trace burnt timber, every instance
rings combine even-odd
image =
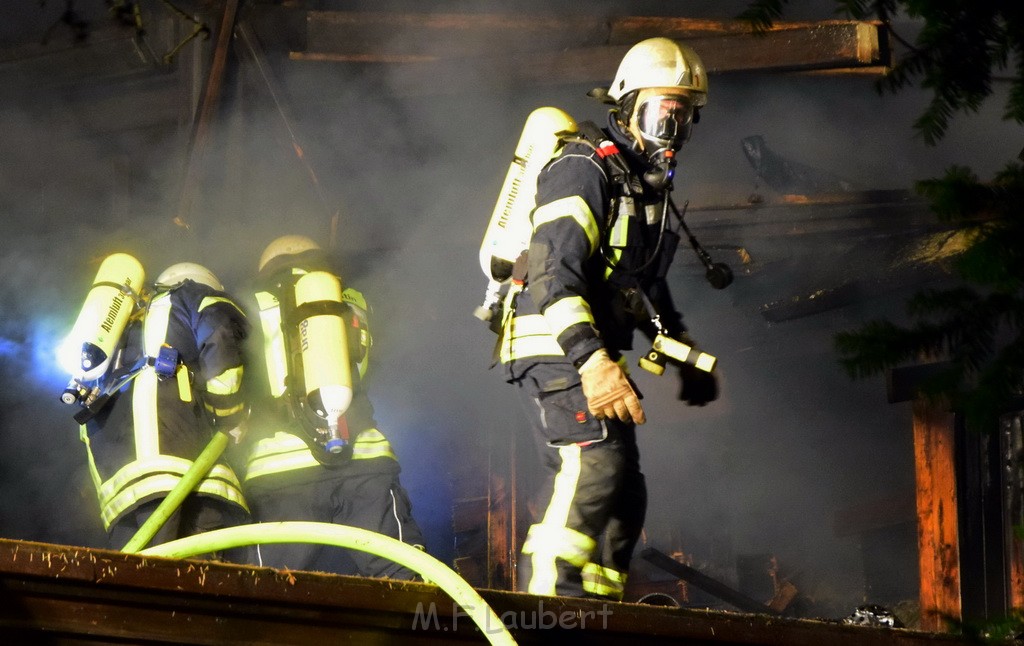
[[[176,560],[77,547],[0,539],[0,586],[3,596],[0,625],[6,640],[38,644],[300,644],[327,643],[424,644],[487,643],[486,635],[436,585],[246,567],[196,560]],[[763,615],[673,608],[480,590],[481,594],[521,644],[564,643],[566,639],[585,638],[591,644],[705,644],[873,646],[954,645],[969,643],[955,636]]]

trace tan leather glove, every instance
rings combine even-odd
[[[606,350],[602,348],[594,353],[579,369],[583,391],[588,403],[589,410],[597,419],[616,418],[624,422],[632,421],[642,425],[646,420],[639,398],[629,382],[623,369],[615,362],[611,360]]]

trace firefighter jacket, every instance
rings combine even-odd
[[[312,480],[320,478],[323,467],[352,469],[354,465],[365,465],[375,458],[397,459],[386,437],[377,429],[372,407],[365,388],[372,342],[368,320],[368,306],[362,293],[352,288],[345,288],[342,293],[344,323],[347,329],[348,353],[352,368],[353,397],[344,417],[351,439],[351,455],[342,460],[325,454],[322,446],[311,445],[303,428],[303,412],[293,397],[301,388],[289,374],[301,375],[298,353],[287,348],[295,346],[295,339],[288,339],[287,300],[278,298],[291,293],[298,278],[307,272],[323,269],[317,261],[275,271],[265,288],[256,293],[262,333],[262,346],[269,392],[259,403],[259,418],[252,436],[245,477],[246,486],[261,485],[265,476],[288,473],[292,480]]]
[[[603,142],[568,140],[559,153],[541,170],[537,182],[536,207],[531,215],[532,233],[525,261],[517,261],[517,272],[526,266],[525,276],[513,274],[513,284],[506,297],[498,355],[510,380],[516,379],[535,363],[569,362],[577,368],[596,350],[604,346],[614,358],[632,347],[632,335],[638,327],[651,337],[655,331],[645,299],[660,317],[661,323],[673,336],[683,330],[682,319],[672,303],[665,276],[680,237],[667,225],[666,192],[656,190],[641,179],[647,163],[628,149],[627,139],[611,126],[605,130],[592,129],[608,137]],[[616,153],[622,164],[611,164],[604,158]]]
[[[124,513],[149,500],[163,497],[174,487],[210,441],[212,428],[227,431],[239,425],[247,414],[243,390],[243,344],[250,328],[242,311],[227,294],[187,279],[180,286],[152,297],[141,320],[128,325],[120,366],[135,366],[136,374],[100,411],[82,426],[80,436],[87,448],[91,475],[97,488],[103,523],[108,530]],[[218,497],[248,510],[236,475],[226,464],[216,464],[195,490],[198,494]],[[156,357],[166,347],[177,352],[177,363],[157,371]]]

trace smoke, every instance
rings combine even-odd
[[[286,232],[310,235],[332,247],[345,281],[365,293],[373,309],[374,359],[371,389],[380,428],[393,442],[403,467],[402,477],[432,552],[447,563],[456,555],[450,510],[457,500],[479,495],[489,461],[500,472],[516,439],[524,499],[535,482],[531,440],[512,391],[490,367],[494,336],[471,315],[485,291],[477,250],[525,118],[537,106],[554,105],[603,124],[606,108],[584,96],[590,86],[542,86],[514,91],[483,73],[476,92],[447,94],[439,77],[437,94],[405,97],[390,90],[386,68],[360,73],[330,64],[288,62],[278,53],[263,72],[243,57],[201,161],[189,211],[181,210],[187,134],[152,109],[158,78],[122,85],[28,87],[0,98],[0,202],[5,228],[0,243],[0,364],[7,386],[0,391],[0,467],[7,496],[0,505],[0,534],[12,538],[99,545],[94,499],[75,425],[57,398],[63,382],[45,366],[54,342],[70,326],[102,257],[116,250],[139,256],[151,280],[166,264],[191,259],[211,266],[231,291],[246,292],[265,243]],[[900,217],[917,226],[909,211],[866,212],[852,207],[712,210],[704,207],[744,205],[752,193],[766,193],[741,151],[741,138],[761,134],[778,153],[870,188],[902,189],[955,163],[970,163],[984,176],[1015,156],[1016,132],[999,120],[999,95],[972,118],[957,119],[947,140],[932,149],[915,139],[911,125],[928,98],[914,91],[879,96],[867,77],[712,76],[709,103],[680,157],[676,200],[691,203],[686,219],[716,260],[732,264],[737,282],[720,292],[704,283],[702,266],[687,247],[680,248],[669,280],[693,337],[720,360],[720,400],[691,409],[676,400],[678,379],[634,370],[650,420],[639,435],[651,495],[644,545],[685,552],[733,584],[737,557],[768,552],[835,608],[846,611],[865,597],[864,555],[856,537],[836,534],[835,515],[854,506],[914,493],[909,409],[886,403],[882,380],[852,382],[838,369],[831,336],[876,316],[898,317],[911,286],[889,272],[878,241],[902,234]],[[858,277],[861,291],[848,304],[791,320],[768,322],[762,306],[839,285]],[[728,18],[736,12],[714,1],[681,8],[692,17]],[[609,1],[601,11],[666,13],[664,2],[621,8]]]

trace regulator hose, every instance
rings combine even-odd
[[[438,586],[462,607],[491,643],[496,646],[515,646],[516,642],[495,612],[466,581],[440,561],[421,550],[387,536],[355,527],[326,523],[289,521],[235,526],[211,531],[175,540],[143,550],[141,555],[175,558],[181,558],[255,544],[284,543],[316,543],[367,552],[391,560],[420,574],[425,580]]]

